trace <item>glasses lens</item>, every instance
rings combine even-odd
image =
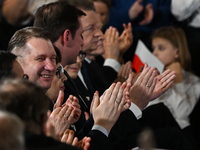
[[[81,50],[79,53],[79,57],[82,62],[85,58],[86,56],[86,53]]]
[[[61,67],[60,66],[56,69],[56,73],[57,77],[61,78]]]

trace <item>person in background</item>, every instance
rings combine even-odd
[[[9,52],[5,51],[0,51],[0,78],[1,80],[5,78],[21,78],[25,77],[24,73],[21,66],[20,65],[16,59],[17,59],[17,56]],[[27,74],[26,77],[28,77]]]
[[[11,113],[0,110],[0,145],[0,149],[3,150],[24,150],[25,145],[24,136],[24,126],[21,120],[15,115]]]
[[[185,35],[183,31],[179,28],[169,27],[164,27],[155,31],[152,35],[152,44],[153,54],[165,65],[165,69],[169,69],[176,72],[176,77],[172,86],[169,90],[154,101],[150,103],[151,105],[155,104],[159,102],[163,102],[168,108],[179,125],[180,127],[185,133],[190,135],[193,134],[190,124],[189,116],[199,99],[200,95],[200,79],[191,72],[191,59],[187,44]]]

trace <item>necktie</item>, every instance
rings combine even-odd
[[[89,76],[86,68],[83,62],[81,69],[81,72],[83,76],[85,82],[91,95],[92,98],[95,91],[95,89]]]

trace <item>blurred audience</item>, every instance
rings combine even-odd
[[[3,150],[24,150],[25,146],[24,135],[24,126],[22,122],[16,115],[0,110],[0,145],[0,149]]]

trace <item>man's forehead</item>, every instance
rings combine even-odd
[[[81,19],[83,26],[84,29],[86,26],[92,25],[97,23],[97,13],[93,11],[85,11],[83,10],[86,15],[87,16],[83,16]]]
[[[33,38],[30,39],[26,44],[26,49],[31,53],[29,54],[40,55],[56,55],[56,53],[53,47],[53,45],[50,40],[46,39],[33,37]]]

